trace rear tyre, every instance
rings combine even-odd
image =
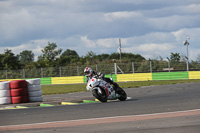
[[[107,97],[106,93],[104,89],[101,89],[102,93],[98,93],[100,92],[96,89],[94,89],[93,91],[92,89],[93,96],[97,98],[99,101],[103,102],[107,102]]]
[[[119,93],[120,97],[118,99],[121,101],[125,101],[127,99],[127,95],[125,91],[123,89],[119,87],[118,89],[119,89],[117,92],[118,95]]]

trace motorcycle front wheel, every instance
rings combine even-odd
[[[92,90],[93,96],[97,98],[99,101],[103,102],[107,102],[107,97],[106,93],[104,89],[101,89],[101,94],[97,89],[93,89],[95,90]]]
[[[121,88],[119,88],[120,90],[121,91],[117,92],[120,96],[118,99],[121,101],[125,101],[127,99],[127,95],[125,91]]]

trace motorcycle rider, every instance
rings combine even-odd
[[[119,87],[119,85],[115,82],[114,82],[109,78],[104,77],[104,76],[105,75],[100,72],[92,70],[90,67],[86,67],[84,70],[84,73],[87,78],[87,83],[89,79],[90,78],[94,76],[95,76],[100,79],[102,79],[107,82],[114,85],[114,88],[116,92]]]

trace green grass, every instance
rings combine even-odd
[[[76,92],[86,91],[86,84],[75,84],[73,85],[42,85],[42,89],[43,95],[60,94],[62,94]],[[200,80],[198,79],[196,80],[173,80],[157,81],[147,81],[131,82],[124,82],[118,83],[120,87],[125,88],[134,88],[143,86],[160,85],[174,84],[181,83],[199,82],[200,82]]]

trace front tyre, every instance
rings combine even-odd
[[[99,101],[103,102],[107,102],[107,97],[106,93],[102,88],[101,90],[101,94],[97,89],[93,89],[95,90],[92,90],[93,96],[97,98]]]
[[[120,101],[125,101],[127,99],[127,95],[125,91],[121,88],[120,89],[117,93],[121,96],[118,98]]]

